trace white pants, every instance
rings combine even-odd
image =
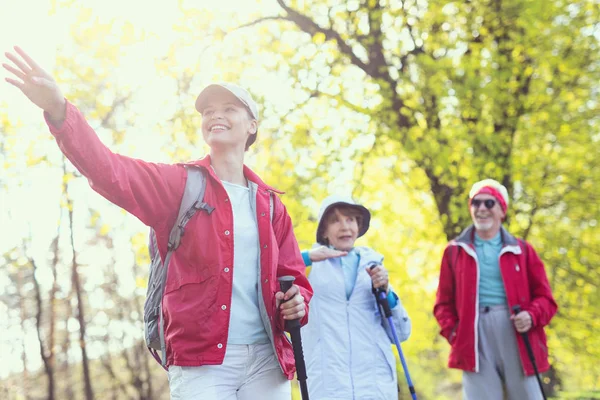
[[[266,400],[291,400],[291,385],[282,372],[271,345],[271,343],[252,345],[227,345],[224,361],[222,365],[208,365],[196,367],[169,366],[168,374],[169,380],[171,400],[253,400],[258,398]]]

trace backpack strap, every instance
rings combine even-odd
[[[163,268],[168,269],[171,257],[173,253],[179,246],[182,238],[185,232],[185,226],[198,210],[206,211],[210,215],[215,209],[204,201],[204,196],[206,188],[206,176],[203,170],[197,167],[186,166],[187,176],[185,187],[180,206],[176,222],[172,228],[170,234],[167,248],[168,250],[163,263]],[[166,346],[164,334],[164,320],[162,310],[162,299],[159,306],[159,334],[162,357],[161,365],[165,368],[166,362]],[[168,271],[164,270],[162,286],[164,288]]]
[[[187,173],[187,177],[186,184],[177,219],[169,235],[168,250],[173,251],[177,249],[184,234],[185,230],[185,226],[195,213],[199,210],[204,210],[210,215],[215,209],[203,201],[206,187],[206,177],[204,173],[200,168],[192,167],[186,167]]]

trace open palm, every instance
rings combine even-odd
[[[5,55],[14,65],[4,64],[1,65],[15,77],[6,79],[6,81],[18,88],[28,97],[30,101],[50,114],[52,120],[60,120],[64,119],[65,109],[65,101],[62,93],[52,76],[43,69],[28,55],[20,47],[13,47],[18,56],[12,53],[6,52]]]
[[[326,246],[320,246],[309,251],[309,257],[312,262],[316,262],[326,260],[330,258],[340,257],[345,256],[349,252],[332,249]]]

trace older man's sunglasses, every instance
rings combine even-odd
[[[471,201],[471,206],[477,209],[479,208],[481,204],[484,204],[487,209],[492,209],[496,203],[496,200],[492,199],[481,200],[479,199],[475,199]]]

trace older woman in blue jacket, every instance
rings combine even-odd
[[[407,340],[411,331],[411,323],[407,313],[388,281],[388,274],[383,264],[383,256],[369,247],[355,247],[355,240],[366,233],[369,227],[370,213],[364,206],[355,203],[352,199],[339,196],[331,196],[323,201],[319,214],[315,245],[312,250],[303,252],[305,264],[310,267],[309,280],[314,290],[310,319],[302,331],[307,368],[309,395],[312,400],[346,400],[350,399],[373,400],[398,399],[396,364],[391,345],[393,340],[387,320],[381,314],[372,291],[373,287],[386,289],[393,314],[393,321],[401,341]]]

